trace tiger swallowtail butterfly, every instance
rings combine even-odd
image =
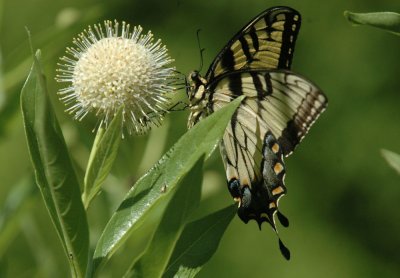
[[[189,128],[208,115],[223,107],[239,96],[244,95],[244,99],[234,114],[227,127],[220,143],[220,149],[226,172],[228,187],[231,195],[238,204],[238,216],[246,223],[253,218],[261,228],[261,224],[267,221],[278,235],[274,216],[276,215],[283,226],[288,226],[288,220],[278,209],[278,201],[287,191],[284,181],[285,175],[285,165],[282,157],[290,155],[305,135],[311,126],[327,106],[327,98],[315,84],[290,70],[296,40],[301,22],[301,15],[295,10],[288,7],[272,7],[259,14],[239,31],[222,49],[212,63],[204,77],[196,70],[189,75],[190,86],[187,90],[190,112],[188,123]],[[278,236],[280,249],[286,259],[290,259],[290,253]]]

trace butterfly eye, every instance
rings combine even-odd
[[[193,82],[194,81],[198,79],[199,77],[199,73],[196,71],[195,71],[191,73],[190,78]]]

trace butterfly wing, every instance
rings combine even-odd
[[[232,118],[225,132],[220,145],[228,182],[228,187],[233,197],[240,202],[238,214],[245,223],[254,218],[260,225],[266,220],[275,229],[274,215],[277,211],[279,198],[287,192],[284,183],[285,168],[283,156],[290,154],[325,108],[327,104],[327,98],[314,84],[297,74],[284,70],[264,70],[262,71],[244,71],[227,74],[218,81],[210,84],[209,90],[213,92],[211,101],[213,111],[220,109],[241,94],[246,96]],[[279,214],[281,222],[287,221]]]
[[[210,84],[209,87],[212,92],[212,99],[213,107],[217,108],[231,101],[238,96],[243,94],[247,97],[240,106],[233,121],[238,121],[244,124],[248,127],[253,127],[253,132],[256,121],[261,135],[264,135],[269,132],[274,136],[282,149],[282,153],[287,156],[291,153],[304,137],[308,130],[325,108],[327,104],[327,98],[314,84],[297,74],[284,70],[258,70],[256,71],[244,71],[234,72],[227,74],[222,78]]]
[[[206,79],[210,81],[222,74],[236,70],[261,68],[266,69],[290,69],[296,40],[300,28],[301,20],[301,15],[295,10],[288,7],[274,7],[266,10],[252,20],[230,40],[226,46],[219,53],[211,65],[206,75]]]

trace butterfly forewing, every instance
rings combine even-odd
[[[300,14],[296,11],[288,7],[274,7],[263,12],[246,25],[243,29],[238,32],[220,52],[210,67],[206,75],[206,80],[211,80],[225,73],[236,70],[247,69],[256,69],[260,68],[269,69],[290,69],[296,40],[301,22]]]

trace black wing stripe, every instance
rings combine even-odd
[[[296,41],[300,25],[301,24],[297,24],[297,15],[287,15],[286,22],[285,20],[284,26],[285,24],[284,30],[292,30],[292,32],[283,32],[282,35],[282,47],[281,51],[284,53],[287,53],[287,55],[281,55],[280,59],[279,60],[279,68],[285,68],[290,69],[291,64],[293,55],[294,47],[294,42]]]
[[[264,80],[266,84],[267,92],[268,94],[272,94],[273,90],[270,74],[267,72],[265,72],[264,79]]]
[[[235,61],[234,56],[234,54],[232,50],[231,49],[227,49],[223,56],[222,55],[221,63],[222,67],[228,71],[226,72],[234,70]]]
[[[251,38],[253,46],[255,52],[258,52],[259,50],[259,40],[256,33],[256,29],[252,26],[250,31],[249,34]]]
[[[256,72],[250,72],[250,73],[252,80],[251,84],[254,86],[257,93],[257,97],[258,99],[262,99],[266,94],[266,90],[264,87],[260,77]]]
[[[238,96],[242,95],[241,90],[236,89],[238,88],[242,88],[242,79],[240,75],[229,75],[229,88],[231,92],[234,96]]]
[[[240,38],[239,39],[239,40],[241,44],[242,51],[246,57],[247,62],[248,61],[252,60],[252,54],[250,52],[250,48],[248,43],[245,37],[244,36]]]

